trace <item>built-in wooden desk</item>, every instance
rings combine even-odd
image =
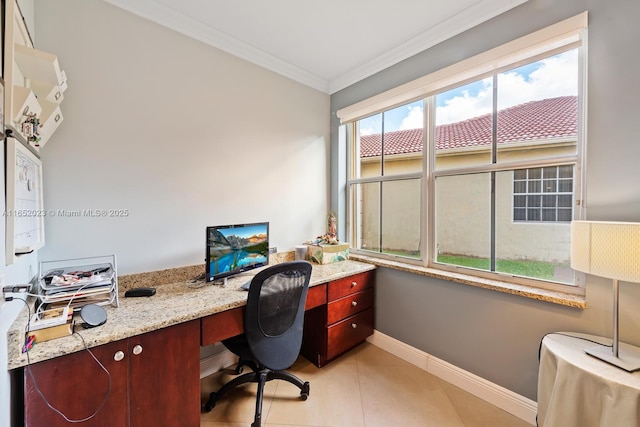
[[[29,370],[26,355],[21,353],[28,316],[26,309],[22,311],[8,332],[8,366],[12,374],[12,399],[15,403],[13,413],[24,413],[24,419],[13,420],[15,425],[36,426],[68,425],[65,420],[46,406],[35,387],[30,370],[42,394],[69,418],[80,419],[89,416],[100,406],[109,390],[109,396],[99,413],[79,426],[133,425],[142,427],[165,425],[198,426],[200,413],[199,370],[199,347],[242,333],[243,313],[247,293],[239,287],[247,281],[247,276],[229,278],[225,287],[192,280],[158,286],[156,294],[149,298],[120,298],[120,307],[106,307],[108,319],[106,324],[91,330],[76,326],[78,334],[37,344],[29,353]],[[355,261],[343,261],[325,265],[314,265],[306,307],[313,317],[317,329],[312,342],[328,339],[327,332],[330,325],[321,321],[328,312],[332,283],[353,283],[352,279],[372,270],[375,266]],[[85,344],[105,368],[109,376],[85,350]],[[351,348],[340,343],[339,352],[333,351],[332,358]],[[369,272],[366,283],[371,283],[373,275]],[[325,352],[322,363],[330,359]],[[368,327],[373,331],[373,316]],[[351,347],[357,344],[351,336]]]

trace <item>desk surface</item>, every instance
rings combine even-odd
[[[247,274],[229,278],[225,287],[192,280],[157,286],[157,292],[153,297],[131,298],[120,298],[120,307],[106,306],[107,322],[102,326],[91,329],[84,329],[76,323],[75,330],[81,333],[88,347],[93,347],[214,314],[245,305],[248,293],[239,287],[250,278]],[[314,264],[310,283],[310,287],[374,269],[374,265],[349,260],[323,265]],[[82,350],[84,346],[79,336],[74,335],[36,344],[29,353],[30,364]],[[13,323],[7,334],[8,346],[8,370],[27,365],[27,357],[20,352],[24,339],[24,333],[28,315],[25,307]]]
[[[631,427],[640,426],[640,372],[630,373],[586,354],[583,349],[595,347],[600,343],[610,346],[612,340],[590,335],[576,333],[549,334],[542,340],[538,386],[538,424],[542,427],[569,427],[610,426]],[[622,349],[627,344],[621,344]]]

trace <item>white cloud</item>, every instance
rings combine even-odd
[[[408,108],[409,112],[407,116],[402,119],[399,129],[402,130],[414,129],[418,129],[423,127],[423,122],[424,114],[422,106],[413,106]]]
[[[499,75],[498,110],[531,101],[568,95],[577,95],[577,87],[576,83],[578,56],[577,50],[573,50],[536,62],[537,68],[528,75],[515,72],[523,70],[516,70],[505,72]],[[443,106],[437,107],[436,118],[436,125],[457,122],[492,112],[492,78],[487,78],[473,85],[473,93],[468,88],[462,89],[454,89],[440,96],[454,95],[445,101]],[[409,104],[411,105],[392,110],[391,114],[385,113],[386,129],[390,130],[403,130],[419,128],[423,127],[423,105]],[[360,135],[377,134],[381,132],[381,115],[377,114],[360,121]]]
[[[501,109],[531,101],[568,95],[577,95],[577,86],[576,82],[578,57],[577,50],[573,50],[539,61],[539,67],[526,76],[513,71],[502,73],[499,77],[498,108]],[[437,124],[453,123],[491,112],[492,99],[491,78],[482,81],[482,88],[473,96],[467,90],[446,101],[444,106],[438,107],[436,115]]]
[[[470,95],[469,91],[465,90],[459,95],[445,101],[445,105],[437,108],[436,115],[436,124],[443,124],[457,122],[491,112],[492,98],[492,89],[491,78],[482,80],[482,87],[476,95]]]

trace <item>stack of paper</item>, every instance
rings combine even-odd
[[[102,303],[107,304],[113,302],[115,281],[115,270],[109,263],[81,268],[74,267],[50,270],[46,272],[40,282],[42,303],[46,304],[48,308],[52,308],[68,306],[72,308],[77,308],[90,303]]]

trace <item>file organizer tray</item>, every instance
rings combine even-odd
[[[102,256],[40,262],[39,271],[39,293],[41,302],[49,308],[54,308],[68,305],[78,311],[82,306],[90,303],[119,306],[116,261],[115,255]]]

